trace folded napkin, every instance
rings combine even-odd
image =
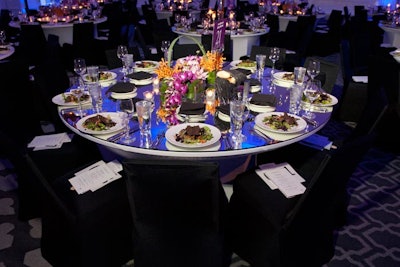
[[[276,101],[277,101],[275,96],[271,94],[254,94],[251,99],[250,102],[250,104],[258,105],[263,106],[276,106]]]
[[[106,93],[129,93],[135,91],[136,89],[135,85],[134,85],[130,83],[119,82],[109,88]]]
[[[147,72],[141,71],[137,72],[135,72],[131,74],[127,75],[128,78],[136,80],[143,80],[152,78],[152,74]]]
[[[220,112],[224,114],[229,115],[230,113],[230,105],[228,104],[225,104],[218,106],[216,109]]]
[[[251,70],[247,69],[238,68],[234,70],[237,71],[245,75],[246,76],[250,75],[252,72]],[[233,71],[232,69],[231,71]]]
[[[182,104],[179,111],[180,114],[193,115],[200,115],[204,114],[205,110],[205,104],[203,103],[198,103],[182,102]]]
[[[250,86],[256,86],[261,85],[261,83],[258,79],[254,78],[250,78],[249,80],[250,82]]]

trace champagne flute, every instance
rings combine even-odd
[[[322,92],[321,89],[321,82],[318,80],[311,80],[307,85],[303,92],[304,95],[308,101],[308,109],[306,109],[306,114],[305,112],[304,116],[309,119],[313,119],[315,118],[315,114],[310,110],[312,110],[312,106],[315,100],[317,100],[320,96]]]
[[[129,99],[122,99],[118,100],[117,105],[117,111],[119,112],[120,116],[123,120],[124,130],[124,135],[120,140],[121,143],[126,144],[130,144],[134,142],[136,138],[132,138],[129,133],[130,131],[130,127],[129,123],[133,116],[134,112],[134,104],[132,98],[127,98]]]
[[[117,56],[122,62],[123,63],[124,56],[127,54],[128,54],[128,50],[126,46],[124,45],[119,45],[117,48]],[[124,66],[121,70],[121,72],[124,72]]]
[[[312,82],[315,78],[320,72],[320,62],[316,60],[311,60],[308,65],[307,68],[307,73],[310,77]]]
[[[81,58],[75,58],[74,61],[74,69],[75,73],[79,76],[79,80],[78,78],[79,83],[78,87],[83,90],[84,89],[80,87],[83,87],[83,80],[82,75],[85,74],[86,70],[86,64],[85,59]]]
[[[161,50],[164,54],[164,60],[167,61],[168,61],[168,50],[170,45],[170,41],[168,40],[163,40],[161,43]]]

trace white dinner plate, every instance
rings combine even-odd
[[[255,93],[261,91],[261,86],[259,85],[255,85],[250,87],[250,91],[251,93]]]
[[[76,124],[77,129],[84,133],[89,134],[97,135],[108,134],[121,130],[124,127],[121,119],[117,112],[102,112],[104,113],[93,114],[85,117],[79,120]],[[99,115],[97,114],[107,117],[109,116],[116,124],[116,125],[106,130],[100,131],[96,131],[88,129],[83,126],[83,124],[86,120],[90,118]]]
[[[132,83],[136,85],[147,85],[152,83],[153,82],[153,78],[149,78],[147,79],[139,80],[133,79],[129,79],[130,83]]]
[[[292,127],[286,131],[279,129],[274,129],[267,125],[263,122],[264,118],[268,117],[272,115],[276,115],[280,116],[284,114],[284,112],[268,112],[266,113],[262,113],[257,115],[255,119],[255,124],[259,127],[268,131],[278,133],[296,133],[302,131],[306,128],[307,124],[305,120],[297,115],[291,114],[288,113],[288,115],[297,119],[297,124],[299,125]]]
[[[158,68],[159,64],[160,63],[156,61],[146,60],[141,60],[143,61],[139,61],[135,62],[134,70],[137,71],[154,72],[155,69]],[[146,67],[140,66],[144,63],[148,63],[152,65],[148,67]]]
[[[262,113],[271,112],[275,111],[276,108],[272,106],[265,106],[259,105],[249,104],[249,108],[250,110],[258,113]]]
[[[230,116],[224,113],[220,112],[218,112],[218,116],[217,114],[218,118],[219,118],[223,121],[228,122],[230,122]]]
[[[55,104],[63,106],[77,106],[80,104],[76,102],[65,102],[64,99],[63,94],[66,96],[71,95],[72,95],[72,93],[66,92],[65,93],[54,96],[52,99],[52,102]],[[89,98],[86,100],[81,102],[82,106],[83,105],[90,103],[91,103],[91,99],[89,95]]]
[[[99,80],[100,84],[102,85],[110,82],[116,79],[117,78],[117,74],[113,72],[109,71],[100,71],[100,73],[104,73],[109,78],[104,78]],[[89,78],[88,74],[84,74],[86,75],[83,75],[83,79],[85,82],[86,83],[93,83]]]
[[[312,104],[314,106],[327,107],[336,105],[338,103],[338,99],[334,96],[329,94],[326,94],[330,97],[331,101],[330,103],[324,104],[320,103]],[[302,101],[302,105],[303,104],[307,106],[310,105],[308,102],[304,101]]]
[[[256,70],[256,65],[253,66],[255,67],[249,67],[239,66],[237,65],[243,61],[241,60],[234,60],[236,61],[232,61],[230,64],[230,66],[234,68],[238,68],[245,69],[253,71]],[[256,64],[255,62],[254,60],[254,64]]]
[[[211,145],[204,147],[198,147],[194,150],[197,151],[201,152],[204,151],[204,152],[211,151],[217,151],[220,149],[221,143],[218,141]],[[176,146],[167,141],[165,144],[166,144],[166,148],[170,151],[189,151],[193,149],[189,148],[185,148]]]
[[[288,80],[283,78],[284,75],[289,74],[293,74],[293,72],[277,72],[279,73],[274,73],[273,76],[274,80],[278,81],[280,83],[286,83],[292,85],[294,84],[294,80]]]
[[[168,129],[165,134],[166,140],[173,145],[178,147],[190,149],[191,148],[202,148],[210,146],[219,141],[221,134],[220,130],[214,126],[208,124],[202,123],[184,123],[182,124],[176,125]],[[208,127],[210,128],[212,136],[212,139],[204,143],[190,144],[182,143],[175,140],[175,135],[181,131],[183,129],[187,127],[187,126],[191,126]]]

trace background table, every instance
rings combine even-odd
[[[393,47],[395,47],[400,48],[400,26],[394,27],[388,25],[380,24],[380,26],[384,31],[384,38],[383,43],[391,45]]]
[[[243,32],[242,34],[230,35],[232,42],[232,60],[239,60],[241,56],[251,55],[250,54],[252,46],[258,46],[260,43],[260,36],[268,33],[268,30],[262,30],[259,32],[250,32],[252,33]],[[173,26],[172,31],[178,35],[189,36],[194,38],[201,43],[201,33],[197,32],[190,32],[192,31],[185,32],[177,29]],[[191,38],[183,38],[178,39],[180,44],[193,44],[194,42]]]
[[[45,24],[42,24],[42,28],[44,33],[47,39],[49,34],[57,35],[59,38],[60,45],[62,46],[64,43],[73,44],[73,23],[56,23],[54,24],[49,23]],[[107,17],[102,17],[93,21],[94,25],[94,37],[97,38],[98,36],[97,28],[97,24],[107,21]],[[17,21],[11,21],[9,24],[11,27],[18,28],[20,27],[20,23]]]
[[[11,45],[7,45],[8,49],[6,50],[0,50],[0,60],[2,60],[9,57],[10,56],[15,52],[15,48]]]

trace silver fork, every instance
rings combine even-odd
[[[165,136],[165,131],[160,132],[162,133],[157,134],[157,137],[156,138],[152,143],[150,147],[152,149],[157,149],[161,141]]]

